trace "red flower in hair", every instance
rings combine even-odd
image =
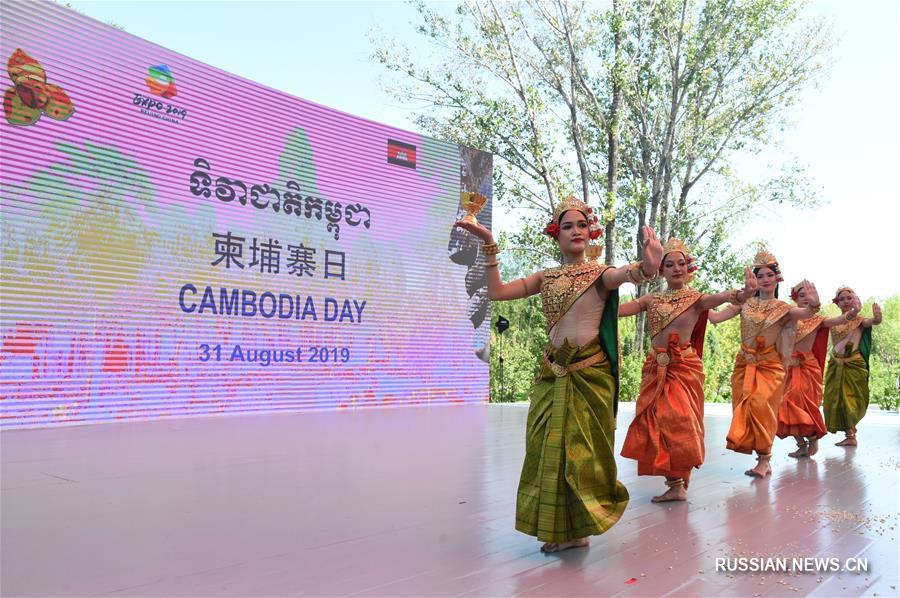
[[[598,238],[602,236],[602,229],[596,228],[598,229],[591,230],[589,234],[589,235],[592,240],[596,240]]]
[[[554,222],[546,226],[543,232],[548,235],[557,240],[561,229],[558,224]]]

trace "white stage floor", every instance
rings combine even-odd
[[[707,416],[707,463],[693,476],[688,503],[657,505],[648,500],[664,488],[658,478],[637,478],[635,462],[619,458],[619,476],[633,497],[621,521],[605,535],[593,538],[591,548],[541,555],[537,541],[514,530],[515,491],[523,455],[526,405],[480,405],[205,418],[3,432],[0,591],[3,596],[336,596],[661,596],[817,596],[898,595],[898,506],[900,499],[900,429],[896,415],[868,416],[860,425],[858,449],[839,449],[832,434],[824,439],[819,455],[799,462],[787,457],[794,441],[776,441],[771,479],[755,481],[741,474],[754,460],[723,449],[729,419],[712,407]],[[868,559],[868,572],[774,573],[715,572],[715,558],[729,556],[816,557]],[[619,447],[633,415],[633,404],[622,404],[617,439]]]

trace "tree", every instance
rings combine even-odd
[[[578,192],[588,201],[600,198],[606,229],[606,262],[632,258],[641,252],[641,227],[648,223],[664,239],[673,233],[684,239],[703,263],[705,289],[732,285],[739,279],[738,254],[727,241],[762,206],[813,205],[816,194],[801,165],[789,160],[773,168],[767,180],[745,182],[731,168],[736,155],[758,152],[775,138],[807,82],[823,73],[832,40],[830,28],[820,21],[800,21],[800,0],[614,0],[606,7],[587,2],[558,0],[499,3],[492,0],[465,0],[449,15],[439,6],[416,3],[422,22],[418,29],[437,56],[403,47],[392,40],[381,40],[374,57],[397,77],[390,89],[397,97],[427,107],[417,118],[418,125],[434,136],[494,152],[501,183],[496,199],[511,208],[526,210],[522,228],[510,237],[513,247],[546,256],[554,254],[540,234],[560,196]],[[638,354],[647,346],[643,316],[639,317],[632,342]],[[655,288],[642,284],[639,295]]]

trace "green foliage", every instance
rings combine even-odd
[[[735,362],[735,358],[740,346],[740,322],[738,317],[716,325],[708,324],[704,347],[703,358],[705,375],[704,392],[706,401],[717,403],[730,403],[732,398],[731,385],[731,376]]]
[[[881,305],[883,312],[883,320],[881,324],[873,327],[873,350],[870,359],[870,402],[879,405],[882,409],[896,411],[900,405],[900,393],[897,388],[897,382],[900,375],[900,294],[894,294],[886,299]],[[871,314],[871,300],[864,306],[863,314]]]
[[[544,317],[541,311],[539,297],[533,296],[526,299],[492,303],[491,311],[494,321],[501,315],[510,321],[510,327],[502,335],[493,330],[491,342],[491,365],[490,394],[492,402],[511,401],[525,401],[529,399],[530,389],[538,372],[546,343],[546,335],[544,329]],[[502,358],[503,384],[501,388],[501,357]]]

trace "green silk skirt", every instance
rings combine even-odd
[[[869,370],[865,359],[859,350],[848,351],[843,355],[832,355],[825,372],[823,397],[824,417],[828,432],[848,431],[856,426],[866,413],[869,401]]]
[[[626,508],[629,497],[627,490],[618,480],[614,451],[616,381],[606,354],[597,364],[559,377],[544,363],[533,388],[527,422],[525,459],[518,488],[516,511],[516,529],[545,542],[563,542],[603,533],[617,522]],[[560,349],[551,348],[551,358],[555,364],[566,367],[602,352],[599,338],[577,349],[566,342]]]

